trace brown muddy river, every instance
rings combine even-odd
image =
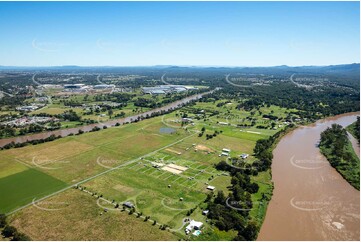
[[[168,104],[162,107],[156,108],[152,110],[146,112],[123,118],[102,122],[98,122],[94,124],[87,125],[81,126],[74,128],[63,129],[59,130],[33,134],[8,138],[0,139],[0,148],[12,142],[17,143],[21,143],[34,140],[40,139],[44,139],[52,135],[65,137],[72,133],[72,134],[76,134],[80,130],[85,132],[89,132],[93,127],[97,126],[101,128],[104,126],[110,127],[118,123],[122,125],[136,119],[146,117],[146,115],[150,115],[154,112],[166,111],[170,111],[180,107],[180,106],[188,103],[192,101],[200,99],[204,95],[211,93],[220,88],[217,88],[213,90],[208,92],[193,95],[177,101]]]
[[[257,240],[360,240],[360,192],[354,188],[336,171],[320,153],[317,145],[320,138],[320,133],[332,124],[337,123],[345,127],[355,121],[358,113],[350,113],[321,120],[311,125],[298,128],[283,137],[275,149],[272,167],[272,178],[275,186],[272,199],[268,207],[266,216]],[[355,139],[351,140],[355,149],[359,148]]]

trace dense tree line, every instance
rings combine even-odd
[[[244,161],[237,158],[231,158],[232,166],[225,161],[220,162],[214,167],[218,170],[227,171],[232,176],[230,189],[231,193],[226,197],[221,190],[214,199],[212,194],[209,195],[206,200],[209,209],[208,218],[212,219],[215,226],[221,230],[236,230],[238,234],[235,240],[256,240],[259,229],[259,225],[249,217],[249,211],[253,208],[253,203],[250,195],[258,192],[260,186],[256,183],[251,181],[251,176],[256,176],[259,172],[268,170],[272,162],[272,149],[281,136],[294,126],[292,125],[287,128],[278,132],[267,139],[258,140],[254,149],[254,155],[258,159],[251,164],[245,164]],[[263,194],[259,202],[266,203],[271,199]]]
[[[338,170],[343,177],[352,185],[359,190],[360,188],[360,161],[354,152],[354,151],[348,138],[346,130],[340,125],[336,124],[331,124],[333,125],[321,133],[321,138],[319,146],[321,151],[326,157],[332,166]]]
[[[242,88],[230,85],[225,85],[219,90],[213,93],[204,96],[200,101],[205,102],[214,102],[218,100],[229,99],[235,100],[238,102],[237,109],[243,109],[247,111],[254,109],[258,109],[263,106],[267,106],[274,105],[289,109],[298,109],[295,113],[302,118],[306,118],[311,121],[324,117],[350,112],[356,111],[360,110],[359,91],[351,91],[330,86],[324,86],[309,90],[304,88],[295,87],[291,82],[277,82],[267,86],[253,86],[249,88]]]
[[[258,192],[258,184],[250,182],[250,176],[240,171],[233,171],[231,192],[227,198],[222,191],[218,192],[214,199],[207,197],[207,208],[209,212],[207,216],[211,219],[215,226],[221,230],[236,230],[238,234],[235,240],[255,240],[259,229],[254,222],[249,219],[249,212],[253,206],[251,194]]]

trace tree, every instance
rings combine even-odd
[[[15,232],[12,240],[15,241],[29,241],[31,240],[30,237],[29,237],[26,235],[22,233],[16,232]]]
[[[258,232],[258,228],[256,224],[254,222],[250,222],[244,230],[242,234],[246,240],[251,241],[255,240],[257,237]]]
[[[2,228],[6,226],[7,224],[6,219],[6,215],[4,214],[0,214],[0,228]]]
[[[16,232],[17,232],[16,228],[10,225],[6,225],[3,230],[2,233],[3,236],[6,237],[10,237],[14,235],[15,233]]]
[[[113,114],[113,113],[112,109],[109,109],[108,111],[108,115],[110,116],[111,119],[111,117]]]

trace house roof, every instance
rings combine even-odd
[[[203,226],[203,223],[198,221],[192,220],[191,219],[190,224],[186,227],[186,231],[187,230],[191,231],[192,230],[196,227],[199,228]]]

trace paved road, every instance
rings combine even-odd
[[[8,213],[7,215],[9,215],[21,210],[33,204],[33,203],[37,203],[53,196],[63,192],[74,187],[75,186],[82,184],[89,181],[106,174],[113,171],[129,165],[134,163],[138,161],[143,157],[148,156],[167,148],[179,143],[197,134],[197,132],[196,132],[192,134],[175,142],[162,147],[147,154],[117,166],[97,174],[87,178],[79,182],[73,184],[53,193],[39,199],[33,201]]]
[[[164,84],[168,85],[172,85],[173,84],[169,83],[168,82],[164,80],[164,78],[166,74],[166,73],[162,75],[161,80]]]
[[[248,88],[253,86],[250,85],[242,85],[236,84],[230,81],[229,78],[230,74],[227,74],[225,79],[227,83],[234,86],[239,87]]]

